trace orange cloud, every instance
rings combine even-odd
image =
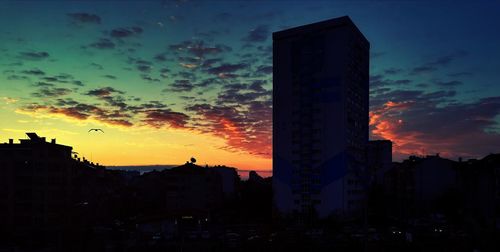
[[[425,149],[425,144],[422,140],[420,132],[405,132],[405,134],[400,134],[399,128],[404,127],[404,122],[401,118],[403,112],[412,106],[412,102],[396,102],[388,101],[380,108],[369,112],[370,120],[369,124],[371,128],[371,133],[374,138],[391,140],[393,143],[393,152],[398,155],[408,155],[417,154],[422,155]]]

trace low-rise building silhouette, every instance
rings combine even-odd
[[[139,177],[133,182],[133,186],[137,188],[138,192],[138,197],[143,200],[146,207],[143,213],[150,214],[158,214],[169,215],[173,218],[181,218],[184,216],[195,216],[198,218],[208,218],[212,212],[222,203],[224,197],[222,177],[216,170],[199,166],[191,163],[187,163],[184,165],[165,170],[146,173]]]
[[[394,163],[393,167],[385,173],[384,184],[384,189],[389,205],[387,209],[390,215],[396,216],[400,218],[407,219],[428,215],[439,211],[439,203],[447,194],[455,191],[458,185],[457,176],[457,172],[454,161],[436,155],[432,156],[420,157],[412,156],[400,163]]]
[[[463,212],[467,219],[474,219],[476,223],[481,223],[491,227],[495,227],[500,230],[500,154],[491,154],[479,160],[459,161],[456,165],[459,173],[458,177],[460,185],[458,193],[461,197],[457,197],[461,202],[463,206]]]
[[[382,185],[385,172],[391,169],[392,165],[392,141],[388,140],[373,140],[368,142],[367,149],[367,159],[368,173],[370,184]]]
[[[215,171],[221,176],[222,182],[222,189],[225,197],[230,199],[235,197],[237,192],[237,184],[239,180],[239,177],[236,168],[218,165],[216,166],[211,167],[209,168]]]
[[[27,133],[29,139],[21,139],[19,144],[10,139],[8,143],[0,144],[0,227],[12,234],[23,234],[28,235],[34,232],[40,234],[53,235],[61,231],[64,226],[70,224],[68,209],[72,204],[71,193],[73,189],[73,179],[76,173],[76,165],[71,155],[72,147],[58,144],[54,138],[48,143],[45,138],[33,133]]]

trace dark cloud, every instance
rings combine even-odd
[[[232,105],[231,106],[221,105],[214,106],[206,103],[200,104],[196,104],[186,107],[186,110],[195,114],[195,118],[190,121],[194,128],[208,134],[212,134],[226,140],[227,144],[227,150],[232,151],[244,151],[252,154],[266,157],[270,157],[272,149],[272,109],[270,101],[251,101],[244,108]]]
[[[464,84],[460,81],[454,80],[450,81],[435,81],[435,85],[436,84],[443,87],[451,87],[458,86]]]
[[[438,69],[432,66],[420,66],[418,67],[413,68],[411,72],[409,73],[412,75],[414,75],[423,73],[432,72],[437,70]]]
[[[428,62],[427,65],[434,66],[445,66],[449,64],[454,60],[458,58],[466,56],[468,53],[462,50],[460,50],[450,54],[440,57],[435,60]]]
[[[220,137],[226,140],[227,144],[226,150],[231,151],[243,151],[262,156],[269,157],[271,152],[272,146],[271,144],[272,112],[271,92],[261,87],[267,83],[263,80],[255,80],[248,83],[243,82],[225,81],[220,78],[212,78],[212,80],[204,80],[208,83],[214,82],[214,84],[207,84],[205,85],[223,84],[222,91],[218,93],[215,105],[200,101],[192,96],[187,96],[183,98],[189,105],[185,106],[186,111],[193,114],[191,117],[190,124],[193,129]]]
[[[70,89],[64,88],[58,88],[47,86],[40,88],[39,90],[33,93],[32,94],[33,97],[42,98],[51,98],[63,96],[70,94],[72,92]]]
[[[249,85],[248,89],[258,92],[263,92],[266,90],[261,86],[266,84],[266,81],[262,80],[255,80]]]
[[[97,41],[89,45],[91,47],[99,49],[112,49],[116,47],[115,43],[110,40],[106,38],[102,38]]]
[[[63,73],[61,73],[61,74],[54,76],[60,80],[68,80],[73,79],[73,76],[69,74]]]
[[[473,73],[469,72],[455,72],[457,73],[452,73],[448,74],[448,76],[453,77],[468,77],[473,76]]]
[[[230,89],[219,93],[217,101],[217,104],[245,104],[258,99],[264,96],[270,96],[272,92],[265,92],[267,91],[259,92],[240,92],[240,89]]]
[[[151,77],[150,75],[145,74],[141,74],[141,78],[144,80],[151,82],[160,82],[160,79]]]
[[[94,14],[80,12],[78,13],[68,13],[67,15],[71,20],[73,23],[80,24],[101,24],[101,19],[98,15]]]
[[[90,65],[92,67],[98,70],[102,70],[104,69],[102,65],[92,62]]]
[[[219,105],[229,105],[227,104],[245,106],[254,101],[259,100],[270,100],[272,92],[266,90],[262,87],[263,81],[253,81],[250,85],[243,83],[234,83],[225,85],[223,90],[218,95],[216,103]]]
[[[164,62],[168,60],[167,59],[166,53],[159,53],[161,54],[156,54],[154,57],[155,60],[160,62]]]
[[[370,96],[375,96],[383,94],[388,92],[391,91],[391,88],[383,87],[378,87],[376,88],[370,88]]]
[[[129,120],[131,116],[118,110],[108,110],[94,105],[77,102],[69,98],[67,99],[57,99],[55,105],[44,105],[34,104],[26,106],[22,110],[36,113],[42,111],[46,113],[64,115],[68,117],[80,120],[85,120],[91,118],[93,118],[101,122],[112,125],[118,125],[122,126],[129,127],[133,125]]]
[[[269,35],[269,26],[267,25],[260,25],[250,31],[249,32],[243,39],[243,41],[250,42],[262,42],[266,40]]]
[[[190,96],[179,96],[180,99],[188,101],[192,101],[196,99],[196,97]]]
[[[197,83],[197,86],[200,87],[208,87],[216,85],[220,85],[224,83],[220,78],[206,78],[208,79],[204,79]]]
[[[89,105],[79,104],[78,104],[73,107],[69,107],[59,108],[51,106],[38,105],[34,105],[28,106],[24,109],[34,112],[37,112],[41,110],[44,110],[51,113],[56,114],[62,114],[75,119],[84,120],[88,118],[94,107]]]
[[[67,98],[63,99],[62,98],[58,98],[56,102],[56,105],[61,107],[66,106],[74,106],[78,104],[79,103],[75,101],[71,98]]]
[[[42,79],[42,80],[50,82],[59,82],[59,79],[55,77],[44,77],[40,79]],[[65,82],[65,80],[62,80],[62,82]]]
[[[182,71],[172,74],[173,77],[180,77],[184,79],[188,79],[192,81],[195,81],[196,77],[196,74],[192,72],[185,71]]]
[[[261,65],[263,66],[259,66],[256,71],[257,73],[266,74],[271,74],[273,71],[273,67],[271,66],[265,65]]]
[[[159,109],[166,108],[167,106],[159,101],[149,101],[149,102],[141,104],[140,107],[142,109]]]
[[[37,83],[33,84],[33,86],[40,87],[50,87],[54,86],[54,84],[45,82],[35,82]]]
[[[175,128],[185,128],[188,121],[189,120],[189,116],[183,113],[173,111],[169,109],[156,109],[152,110],[148,110],[144,112],[145,118],[141,121],[145,124],[156,128],[168,127]]]
[[[145,60],[138,58],[129,57],[128,59],[128,63],[134,65],[136,69],[143,73],[149,73],[153,68],[153,63],[150,61]]]
[[[418,74],[435,71],[440,67],[448,66],[451,62],[459,58],[466,56],[468,53],[462,50],[459,50],[454,52],[440,57],[434,60],[430,61],[426,63],[421,66],[413,68],[410,74],[414,74],[412,75]]]
[[[174,44],[169,46],[170,49],[177,53],[184,52],[204,59],[207,55],[212,55],[219,54],[223,52],[232,51],[231,47],[224,45],[220,44],[212,46],[207,46],[204,41],[196,40],[191,40],[187,41],[184,41],[178,44]]]
[[[160,77],[164,79],[169,77],[169,75],[167,73],[170,71],[167,69],[163,69],[161,70],[160,71]],[[165,70],[167,71],[162,71]]]
[[[201,58],[197,57],[193,57],[189,56],[190,57],[185,57],[180,56],[180,57],[176,58],[180,61],[184,63],[197,64],[201,61]]]
[[[49,56],[50,56],[48,52],[42,51],[36,52],[38,51],[31,51],[29,52],[20,52],[19,55],[20,58],[28,60],[41,60],[49,58]]]
[[[209,68],[213,66],[213,65],[222,61],[222,58],[213,58],[209,59],[206,59],[202,62],[201,67],[204,68]]]
[[[121,109],[119,110],[124,110],[129,109],[129,105],[125,102],[126,100],[125,98],[119,95],[112,96],[110,95],[108,96],[100,96],[99,99],[103,100],[108,105],[112,107],[117,107]]]
[[[375,75],[370,75],[369,78],[370,82],[374,82],[382,80],[384,77],[383,75],[379,74]]]
[[[33,69],[29,70],[26,70],[22,71],[23,74],[32,75],[38,76],[45,75],[45,72],[41,70],[37,69]]]
[[[169,88],[165,89],[165,91],[180,92],[185,92],[190,91],[195,87],[189,80],[183,79],[181,80],[175,80],[175,82],[171,84]]]
[[[40,80],[43,82],[61,83],[66,84],[70,84],[78,86],[84,86],[84,84],[83,82],[79,80],[75,80],[73,76],[69,74],[63,73],[62,73],[58,75],[41,77]]]
[[[84,86],[84,83],[82,81],[78,80],[75,80],[71,81],[71,84],[78,86]]]
[[[146,72],[147,73],[151,71],[152,67],[151,65],[146,65],[138,64],[140,65],[136,65],[136,69],[142,72]]]
[[[102,88],[94,89],[87,92],[85,95],[101,97],[109,96],[113,94],[124,94],[125,92],[118,90],[115,89],[111,87],[104,87]]]
[[[379,74],[376,75],[370,75],[369,82],[370,80],[370,87],[371,91],[378,88],[395,86],[404,85],[406,85],[412,82],[411,80],[407,79],[400,79],[396,80],[384,78],[386,76]]]
[[[400,68],[390,68],[385,70],[384,69],[384,73],[390,75],[401,73],[404,70]]]
[[[109,34],[111,37],[121,39],[129,37],[138,35],[142,33],[143,31],[144,30],[140,27],[134,26],[135,27],[119,28],[113,29]]]
[[[117,77],[113,75],[107,74],[108,75],[103,75],[103,77],[114,80],[118,78]]]
[[[139,59],[134,59],[132,58],[130,59],[135,60],[135,64],[142,65],[146,65],[150,66],[154,63],[153,62],[145,60]]]
[[[208,73],[216,75],[230,73],[238,71],[244,69],[248,67],[248,65],[244,63],[232,64],[226,64],[228,63],[207,69],[207,71]]]
[[[133,126],[133,123],[127,120],[123,119],[107,119],[103,118],[100,120],[108,124],[114,125],[118,125],[122,126],[129,127]]]
[[[399,85],[403,85],[411,83],[413,81],[406,79],[398,79],[400,80],[396,80],[392,81],[395,83],[393,84]]]

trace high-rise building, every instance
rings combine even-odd
[[[298,214],[308,216],[348,215],[362,209],[365,195],[361,176],[366,164],[366,145],[368,141],[369,43],[349,17],[345,16],[273,33],[273,186],[275,210],[281,215]]]

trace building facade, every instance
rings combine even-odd
[[[362,208],[364,195],[362,176],[366,163],[366,145],[368,141],[369,43],[348,16],[280,31],[273,34],[273,187],[275,211],[284,215],[294,214],[322,216],[350,214]]]

